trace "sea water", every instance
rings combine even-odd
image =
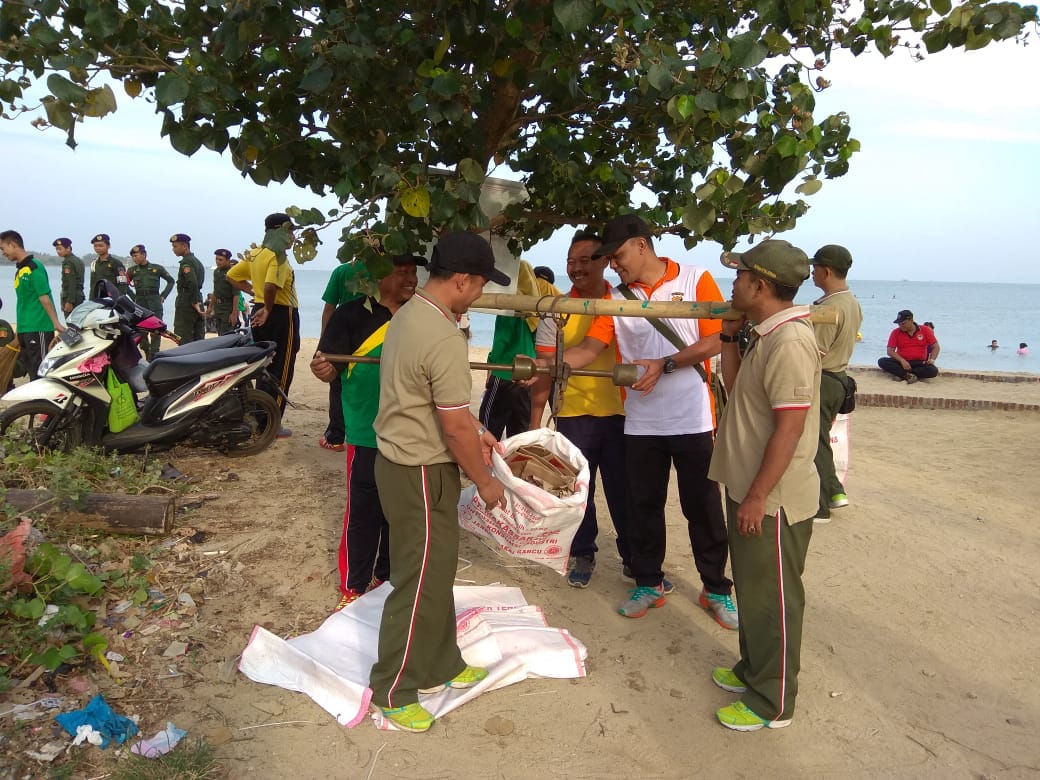
[[[889,335],[896,326],[893,321],[901,309],[913,310],[917,323],[932,322],[941,348],[938,368],[984,371],[1040,373],[1040,284],[1008,284],[863,280],[850,278],[849,283],[863,310],[862,340],[857,343],[851,362],[855,365],[875,365],[878,358],[884,356]],[[296,268],[297,287],[301,311],[301,336],[316,339],[320,333],[322,298],[332,269]],[[487,347],[491,345],[495,316],[475,312],[471,317],[472,345]],[[810,303],[822,293],[808,281],[802,287],[796,299],[797,303]],[[732,278],[713,272],[725,299],[731,296]],[[571,286],[561,269],[556,269],[558,286],[565,291]],[[56,293],[59,282],[59,270],[49,266],[48,271]],[[1016,353],[1020,341],[1028,343],[1032,354],[1021,356]],[[172,324],[172,300],[167,303],[166,319]],[[4,313],[13,320],[14,308],[12,304]],[[992,351],[989,346],[995,338],[1000,348]]]
[[[875,365],[878,358],[885,355],[888,337],[895,327],[893,320],[901,309],[913,310],[917,323],[932,322],[942,351],[937,364],[941,369],[1040,373],[1040,285],[936,282],[872,281],[849,279],[849,283],[863,310],[862,341],[857,343],[851,362],[855,365]],[[320,329],[321,299],[331,270],[302,268],[297,271],[297,285],[301,308],[301,332],[304,337],[318,337]],[[472,345],[487,347],[491,345],[494,322],[493,315],[474,313],[471,317]],[[795,302],[810,303],[823,294],[808,281],[802,287]],[[716,279],[725,298],[730,298],[732,279],[718,275]],[[1015,354],[1020,342],[1029,343],[1032,354],[1024,356]],[[570,289],[568,279],[558,273],[557,281],[562,290]],[[1000,347],[994,351],[988,347],[995,338]]]

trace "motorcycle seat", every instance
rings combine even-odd
[[[153,363],[159,360],[191,354],[196,354],[213,350],[244,346],[250,344],[250,337],[244,333],[230,333],[211,339],[202,339],[160,351],[152,361]]]
[[[262,359],[274,352],[277,346],[272,342],[261,342],[255,345],[209,350],[193,354],[185,354],[151,362],[144,373],[144,378],[149,388],[154,394],[157,387],[162,386],[168,387],[196,378],[202,374],[241,363],[252,363]]]

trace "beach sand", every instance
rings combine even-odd
[[[677,587],[665,607],[633,621],[614,612],[630,584],[622,579],[608,518],[600,498],[601,536],[597,569],[588,590],[573,589],[549,569],[506,557],[463,533],[460,582],[519,586],[528,601],[541,607],[551,625],[566,627],[588,647],[588,678],[570,681],[532,680],[481,697],[438,722],[426,736],[378,731],[368,722],[347,731],[305,696],[253,683],[239,674],[231,683],[219,682],[220,666],[240,653],[256,623],[284,637],[315,629],[338,601],[335,571],[344,500],[344,456],[317,446],[326,423],[327,389],[308,372],[315,340],[304,340],[285,422],[295,433],[255,458],[234,461],[177,451],[174,461],[181,470],[204,478],[197,491],[219,495],[186,521],[210,533],[205,549],[230,550],[231,575],[208,586],[200,617],[197,676],[186,689],[170,691],[166,714],[194,737],[218,731],[235,737],[218,748],[233,778],[509,778],[694,777],[1026,777],[1040,772],[1040,692],[1037,641],[1040,612],[1040,479],[1036,478],[1040,413],[882,408],[862,405],[851,417],[850,507],[835,511],[832,524],[815,527],[804,578],[807,597],[798,704],[793,724],[786,730],[739,734],[718,726],[713,711],[734,699],[709,681],[712,666],[729,665],[737,658],[737,635],[720,627],[695,603],[700,587],[674,490],[668,505],[669,548],[665,568]],[[861,393],[937,396],[957,392],[1036,405],[1040,385],[939,379],[907,388],[867,369],[857,371]],[[478,402],[483,376],[475,374],[473,403]]]

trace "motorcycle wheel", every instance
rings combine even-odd
[[[227,456],[237,457],[257,454],[271,445],[276,439],[281,423],[281,413],[276,401],[270,394],[251,387],[245,394],[243,422],[250,427],[252,434],[249,439],[229,448],[226,452]]]
[[[53,451],[69,452],[82,443],[82,429],[78,426],[61,426],[61,409],[55,405],[45,401],[28,401],[12,406],[0,415],[0,435],[28,445],[36,452]]]

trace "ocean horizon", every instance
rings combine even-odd
[[[939,369],[1029,373],[1040,373],[1040,284],[969,282],[930,282],[895,280],[863,280],[852,278],[848,282],[863,310],[862,340],[857,343],[851,361],[852,365],[876,365],[877,359],[885,355],[888,336],[895,327],[893,321],[898,311],[905,309],[913,310],[917,323],[932,322],[940,345]],[[321,300],[332,269],[299,267],[295,271],[301,312],[301,336],[316,339],[320,334]],[[472,346],[490,347],[495,316],[476,312],[471,315]],[[795,302],[810,303],[823,294],[808,281],[800,290]],[[725,299],[730,297],[732,277],[712,272]],[[565,291],[571,286],[562,270],[555,269],[558,287]],[[60,275],[53,267],[47,268],[56,299]],[[1015,354],[1021,341],[1027,343],[1032,354],[1022,356]],[[13,302],[13,267],[7,281],[8,299]],[[172,325],[172,305],[168,304],[165,319]],[[11,304],[4,313],[13,321],[14,308]],[[1000,347],[994,351],[988,347],[996,339]],[[207,292],[211,281],[211,270],[207,269]]]

